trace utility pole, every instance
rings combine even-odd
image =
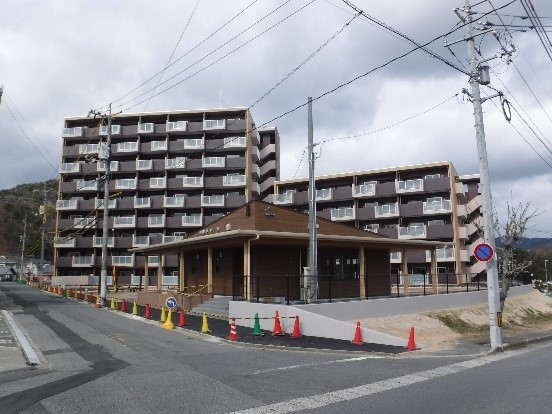
[[[465,0],[465,6],[462,10],[457,8],[453,10],[467,26],[467,36],[463,40],[467,41],[470,76],[469,82],[471,91],[462,91],[470,96],[474,109],[474,114],[477,146],[479,161],[480,180],[482,203],[484,241],[495,249],[495,240],[493,222],[493,211],[487,155],[482,108],[482,102],[493,97],[500,96],[500,93],[482,100],[480,93],[480,82],[488,83],[487,79],[482,79],[482,74],[486,76],[485,67],[478,67],[474,37],[471,6],[469,0]],[[502,329],[499,325],[500,303],[497,262],[496,253],[486,264],[490,337],[491,349],[503,345]]]
[[[109,228],[108,224],[109,214],[109,189],[111,149],[111,127],[112,121],[111,108],[111,104],[109,104],[107,119],[107,139],[103,153],[99,154],[99,161],[105,161],[106,172],[105,173],[103,183],[104,188],[103,209],[102,249],[100,284],[100,299],[102,306],[106,306],[107,270],[107,258],[108,236],[108,232]]]
[[[310,96],[308,99],[308,148],[309,170],[309,256],[308,294],[307,301],[309,304],[311,300],[316,301],[318,298],[318,281],[317,258],[317,234],[316,211],[315,167],[315,157],[313,139],[312,99]]]
[[[3,93],[3,86],[0,85],[0,103],[1,105],[1,101]]]
[[[45,240],[46,222],[46,198],[47,190],[44,184],[43,195],[43,204],[44,205],[40,206],[39,213],[42,214],[41,235],[41,254],[40,259],[39,282],[39,287],[42,288],[43,284],[43,280],[44,258]]]
[[[27,236],[26,233],[27,222],[27,218],[26,216],[23,220],[24,226],[22,239],[21,237],[22,244],[21,257],[20,279],[20,283],[21,283],[24,276],[23,265],[24,267],[24,258],[25,244]]]

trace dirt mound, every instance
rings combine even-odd
[[[448,348],[457,343],[471,340],[488,335],[488,308],[486,304],[477,306],[458,308],[414,314],[403,315],[381,318],[372,318],[361,320],[361,326],[399,337],[407,339],[411,327],[415,327],[416,342],[424,344],[427,350],[434,350]],[[540,331],[552,329],[552,299],[535,290],[528,294],[507,299],[505,305],[503,316],[503,327],[504,333],[513,335],[531,331]]]

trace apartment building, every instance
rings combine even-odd
[[[446,242],[451,245],[437,249],[438,273],[454,275],[449,281],[465,282],[466,274],[471,281],[485,269],[484,264],[476,261],[473,256],[473,248],[482,241],[478,229],[481,219],[481,197],[479,193],[479,175],[458,176],[451,161],[430,163],[316,177],[316,203],[318,216],[397,239],[423,239]],[[273,204],[292,207],[305,213],[309,210],[308,179],[275,181]],[[430,271],[430,253],[412,251],[407,253],[408,273],[412,275],[428,275]],[[403,260],[401,251],[391,251],[391,273],[401,274]],[[411,276],[410,281],[417,280]]]
[[[183,239],[189,233],[207,225],[252,200],[264,200],[272,194],[274,181],[279,178],[279,131],[273,127],[257,129],[247,108],[209,109],[116,115],[112,121],[109,191],[108,284],[112,282],[112,270],[115,266],[119,283],[136,285],[146,266],[158,268],[159,264],[154,256],[146,265],[145,258],[130,254],[127,249]],[[102,119],[90,117],[66,117],[62,135],[63,145],[60,172],[55,249],[55,277],[72,277],[66,283],[95,284],[101,269],[101,257],[103,218],[103,185],[107,161],[100,161],[106,148],[107,126]],[[176,256],[167,256],[162,259],[163,285],[175,285],[178,264]]]

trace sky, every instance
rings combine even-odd
[[[469,90],[467,42],[463,41],[467,30],[452,9],[465,6],[465,0],[400,0],[347,2],[340,0],[165,0],[154,2],[143,0],[98,0],[91,2],[72,0],[3,0],[0,34],[0,84],[5,88],[0,108],[0,189],[57,178],[62,146],[61,133],[65,117],[86,115],[90,109],[105,110],[110,102],[114,111],[128,113],[227,107],[249,107],[257,125],[277,126],[281,139],[281,179],[303,178],[309,174],[305,154],[307,139],[307,98],[313,97],[314,141],[322,144],[317,146],[316,176],[440,161],[452,161],[459,175],[480,173],[472,104],[462,90]],[[484,121],[493,203],[502,220],[507,204],[530,203],[530,212],[537,212],[528,235],[532,237],[552,237],[552,143],[552,60],[526,16],[522,0],[473,1],[474,18],[481,29],[486,21],[494,24],[495,32],[475,37],[480,60],[489,59],[491,85],[481,87],[483,97],[502,92],[511,105],[511,122],[506,121],[498,96],[483,103]],[[530,0],[543,25],[552,27],[552,1]],[[427,46],[434,56],[419,49],[400,35]],[[511,52],[510,59],[498,56],[502,46]],[[350,3],[365,13],[357,17]],[[371,18],[395,31],[385,30]]]

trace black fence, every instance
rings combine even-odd
[[[365,276],[363,281],[359,278],[346,278],[329,275],[321,275],[316,278],[318,282],[316,287],[309,286],[308,277],[299,275],[265,276],[256,275],[248,276],[233,276],[232,281],[232,292],[233,300],[244,300],[248,295],[251,301],[262,302],[273,302],[290,304],[290,302],[306,302],[315,297],[320,302],[330,302],[334,300],[355,299],[375,297],[393,297],[447,294],[487,290],[487,284],[485,275],[465,274],[408,274],[408,285],[405,290],[403,275],[375,275]],[[515,278],[509,280],[510,285],[520,285],[527,284],[527,280]],[[364,295],[361,294],[361,285],[364,285]],[[248,286],[250,295],[245,294]]]

